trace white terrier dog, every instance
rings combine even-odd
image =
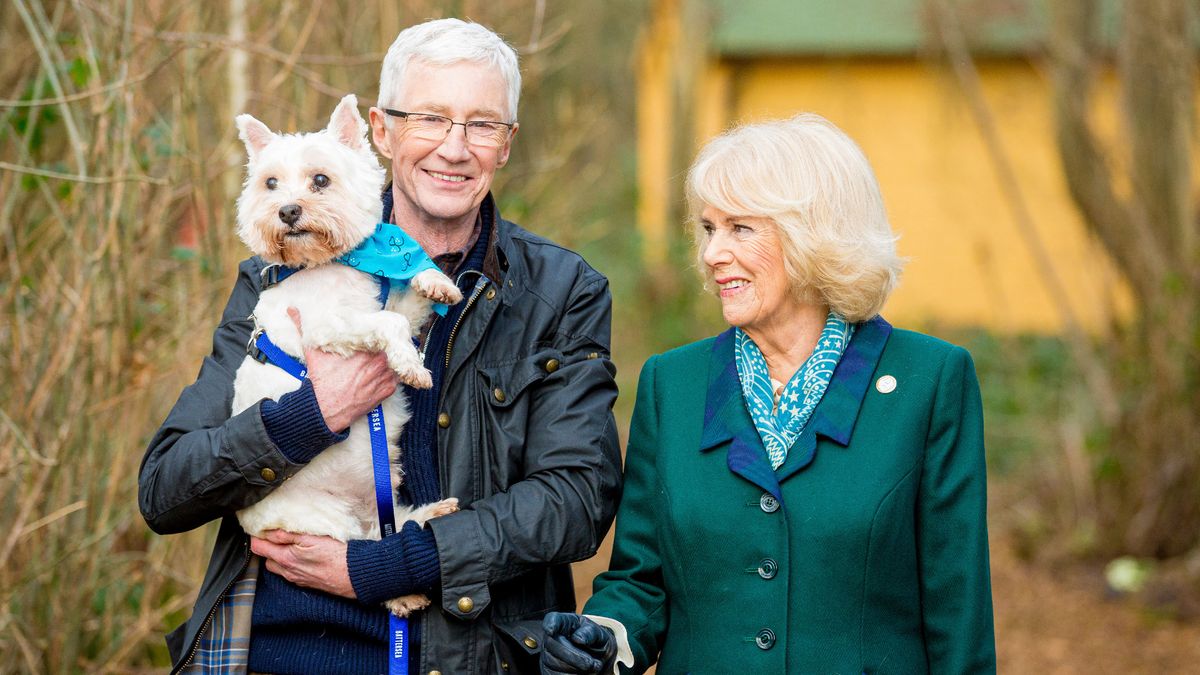
[[[250,115],[238,115],[237,124],[249,155],[247,179],[237,205],[238,235],[263,260],[301,269],[262,292],[253,314],[257,334],[264,331],[277,347],[302,363],[306,346],[345,356],[357,351],[382,351],[402,381],[419,388],[431,387],[431,379],[411,339],[431,313],[431,301],[453,304],[463,299],[457,286],[442,272],[430,268],[412,277],[408,293],[393,286],[384,310],[379,307],[380,284],[373,276],[334,261],[371,236],[382,216],[381,193],[386,175],[366,139],[367,126],[357,109],[355,96],[342,98],[324,131],[279,136]],[[330,536],[340,540],[380,538],[367,417],[353,422],[348,439],[325,450],[261,501],[237,513],[245,532],[258,536],[271,529]],[[283,369],[247,356],[236,373],[232,411],[235,415],[265,398],[276,400],[302,383]],[[401,390],[383,402],[393,492],[400,483],[398,438],[410,415]],[[418,509],[396,509],[397,529],[406,520],[424,521],[457,510],[457,499],[448,499]],[[400,617],[430,604],[424,595],[389,600],[387,607]],[[288,316],[288,308],[296,308],[303,322],[302,330]]]

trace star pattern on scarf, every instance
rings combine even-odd
[[[815,408],[825,393],[834,371],[854,331],[854,326],[830,311],[813,353],[788,381],[779,398],[780,404],[776,410],[776,401],[767,364],[759,348],[741,328],[735,329],[735,361],[745,403],[766,450],[773,469],[777,469],[786,459],[787,451],[799,436]]]

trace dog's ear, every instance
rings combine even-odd
[[[236,123],[239,130],[239,137],[244,143],[248,153],[250,161],[254,161],[259,152],[275,138],[275,134],[264,124],[249,114],[241,114],[236,117]]]
[[[337,106],[331,116],[327,130],[331,135],[344,145],[354,150],[360,150],[366,147],[366,136],[368,128],[357,107],[357,99],[353,93],[344,97]]]

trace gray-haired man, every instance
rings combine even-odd
[[[549,610],[573,611],[575,604],[568,563],[592,556],[611,523],[620,491],[620,459],[611,408],[617,394],[610,357],[610,299],[607,280],[576,255],[501,219],[489,191],[496,170],[506,163],[515,133],[520,80],[515,52],[495,34],[479,25],[448,18],[411,27],[398,35],[383,64],[378,105],[369,114],[378,152],[391,161],[393,183],[383,196],[385,218],[405,229],[459,285],[467,299],[431,325],[423,346],[434,389],[408,392],[413,415],[402,436],[404,482],[396,499],[413,505],[456,496],[463,510],[378,541],[339,542],[328,538],[277,532],[252,541],[241,531],[232,513],[262,497],[335,441],[351,421],[366,414],[397,386],[380,354],[357,354],[346,359],[313,350],[305,354],[309,375],[301,389],[229,418],[233,378],[253,326],[247,318],[260,292],[261,259],[245,261],[197,380],[185,390],[146,451],[139,480],[141,513],[156,532],[185,532],[220,517],[221,529],[192,617],[168,638],[176,670],[245,670],[278,673],[384,672],[388,669],[389,631],[382,600],[410,593],[428,593],[435,603],[410,624],[411,672],[479,673],[536,671],[540,619]]]

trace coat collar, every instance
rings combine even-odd
[[[727,459],[730,470],[781,499],[779,482],[810,464],[815,456],[818,434],[844,447],[848,445],[871,378],[892,329],[882,317],[877,317],[859,325],[836,368],[826,392],[800,437],[789,451],[787,461],[776,471],[772,470],[759,437],[743,401],[734,358],[734,332],[732,328],[719,335],[713,344],[710,356],[709,378],[700,451],[709,452],[726,443],[730,443]]]

